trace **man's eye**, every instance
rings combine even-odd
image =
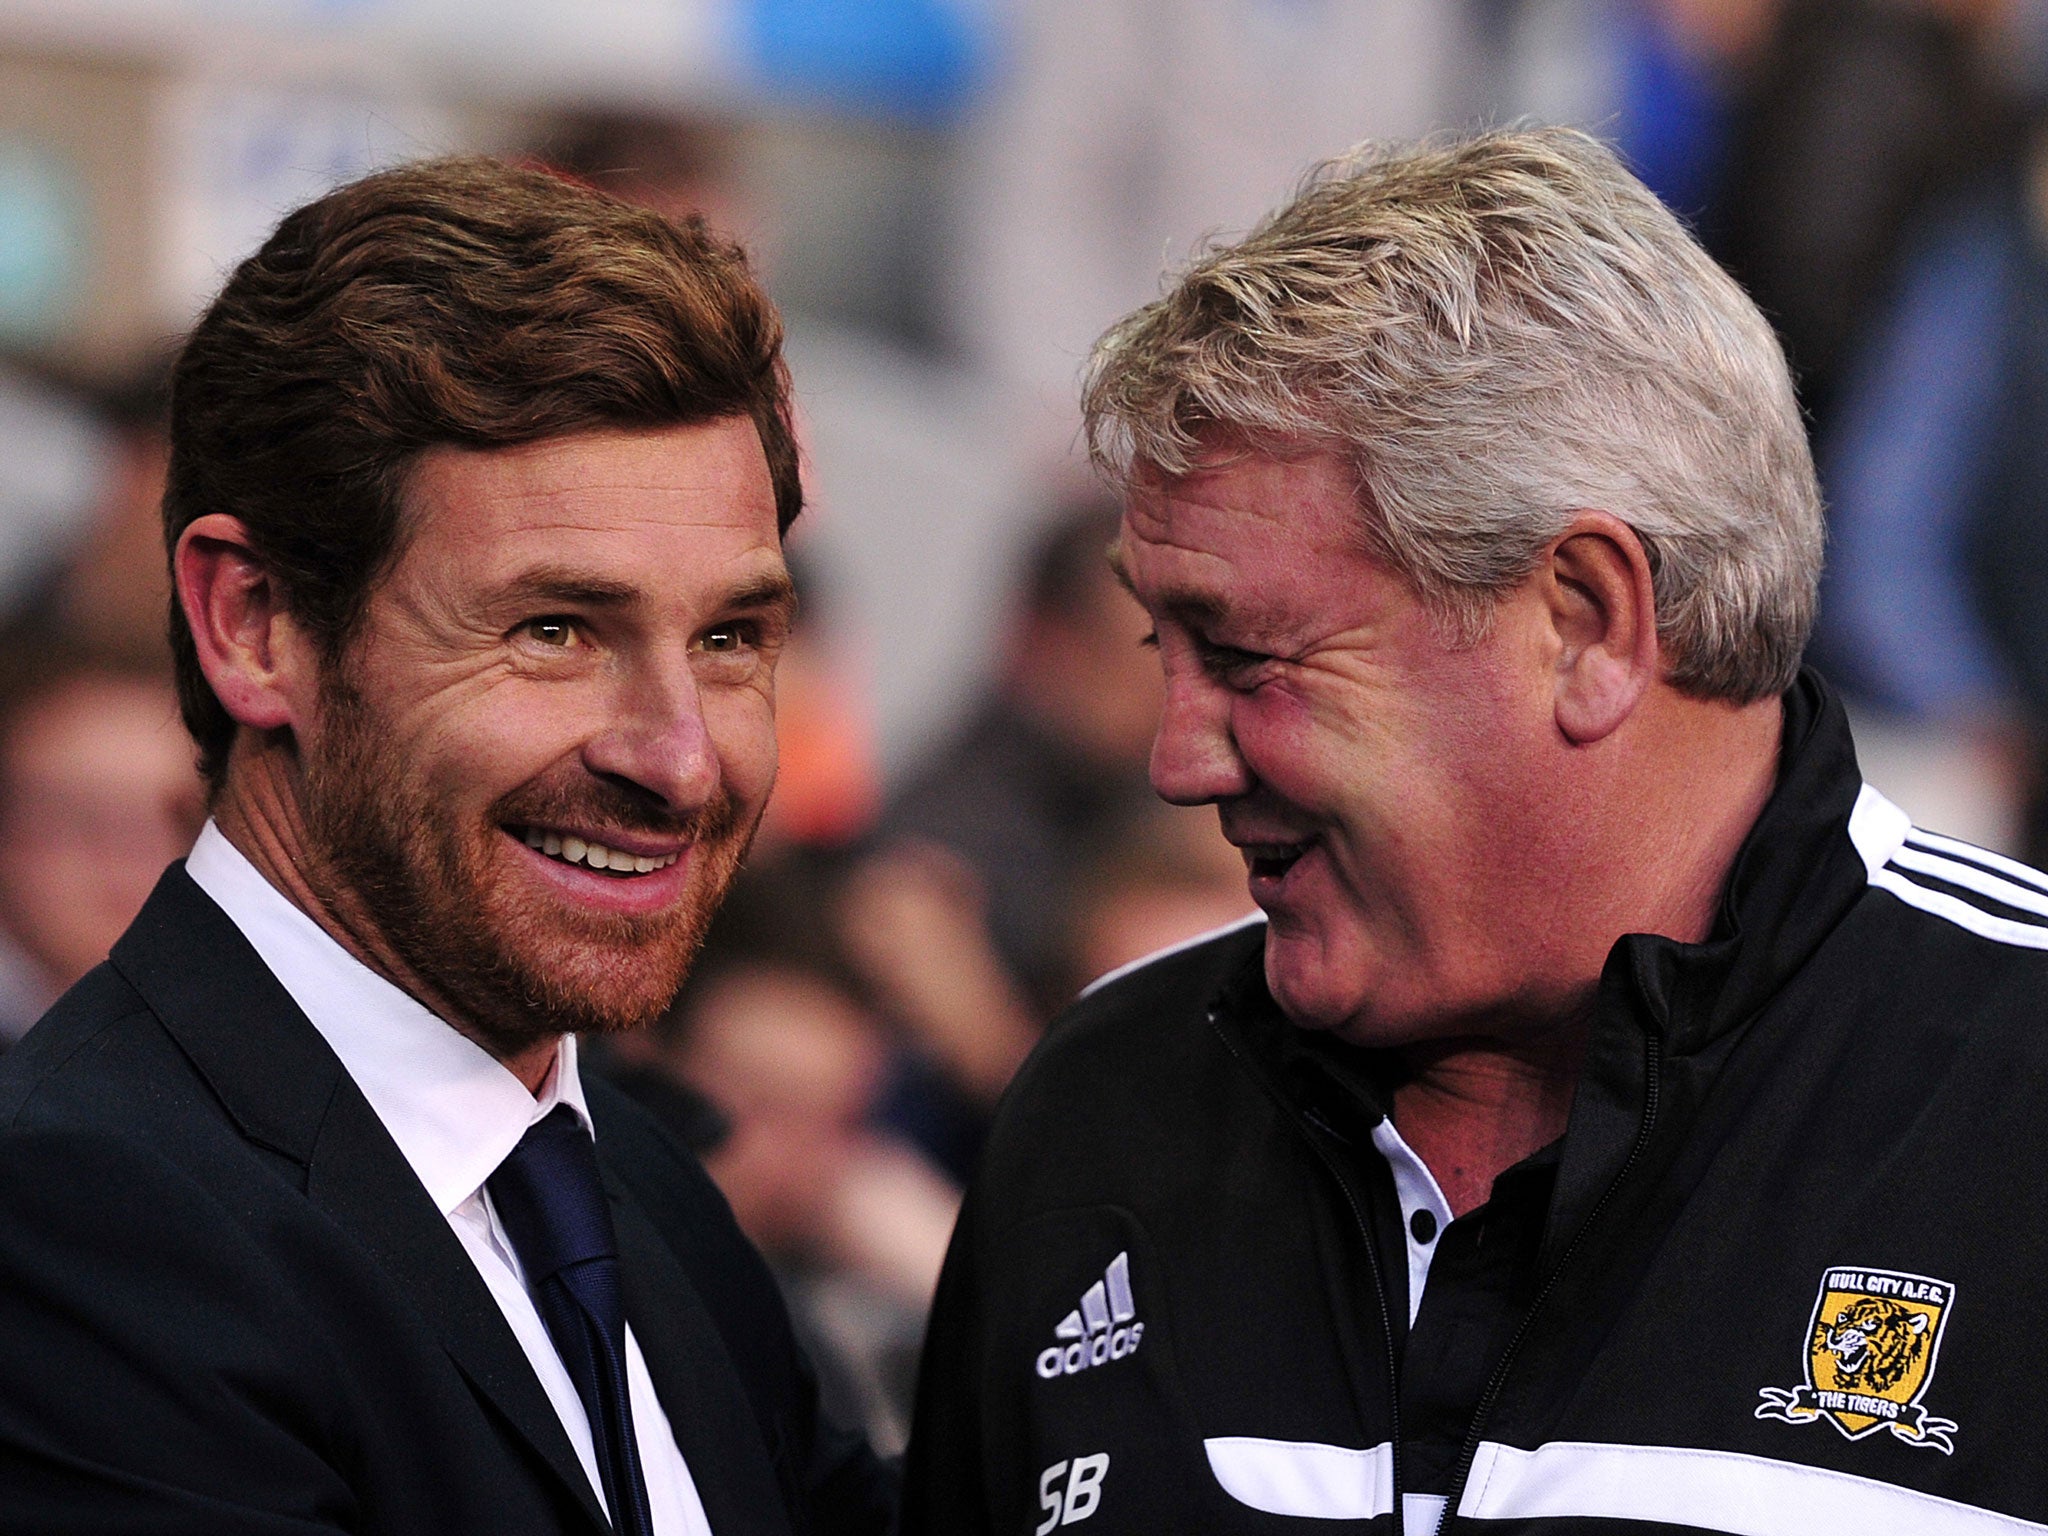
[[[524,627],[530,637],[545,646],[567,648],[577,643],[579,636],[575,623],[568,618],[551,616],[528,621]]]
[[[747,626],[735,624],[717,627],[706,631],[700,639],[700,648],[709,653],[724,654],[736,652],[746,648],[752,642],[752,634]]]
[[[1203,667],[1213,676],[1233,686],[1244,685],[1255,679],[1258,670],[1273,659],[1268,655],[1202,640],[1198,648]]]

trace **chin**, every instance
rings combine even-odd
[[[1432,1033],[1425,1020],[1388,1005],[1399,1002],[1388,986],[1373,983],[1381,969],[1362,956],[1345,960],[1332,956],[1322,941],[1302,936],[1269,937],[1264,963],[1268,990],[1290,1022],[1301,1028],[1330,1033],[1360,1047],[1385,1048],[1410,1044]]]
[[[1277,943],[1269,937],[1265,963],[1267,986],[1277,1005],[1293,1024],[1303,1028],[1332,1031],[1343,1030],[1360,1012],[1364,1001],[1356,987],[1340,986],[1321,957],[1288,952],[1298,946],[1284,941]]]
[[[538,1018],[549,1032],[612,1034],[629,1032],[650,1025],[672,1004],[704,939],[723,882],[712,882],[714,889],[696,889],[669,911],[638,918],[523,910],[493,913],[487,932],[475,934],[472,950],[486,964],[466,978],[463,995],[493,999],[514,1029]],[[442,955],[438,967],[446,973],[452,957]]]

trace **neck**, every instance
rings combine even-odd
[[[1613,945],[1627,933],[1652,933],[1693,944],[1708,937],[1736,855],[1774,789],[1783,712],[1777,699],[1740,707],[1692,700],[1661,689],[1631,723],[1582,762],[1577,794],[1563,793],[1549,806],[1553,824],[1584,829],[1571,846],[1548,845],[1570,878],[1549,888],[1572,890],[1571,937],[1552,955],[1558,970],[1538,991],[1552,1002],[1535,1016],[1518,1016],[1482,1033],[1419,1044],[1405,1051],[1413,1075],[1395,1095],[1394,1118],[1403,1137],[1430,1169],[1456,1215],[1485,1203],[1498,1174],[1565,1133],[1583,1060],[1599,978]]]
[[[308,833],[301,807],[296,770],[280,748],[269,744],[247,749],[246,734],[236,746],[211,814],[222,833],[276,890],[286,897],[359,962],[411,996],[460,1033],[486,1049],[531,1092],[538,1096],[557,1055],[558,1041],[546,1039],[510,1056],[493,1049],[486,1034],[472,1025],[459,1005],[420,975],[395,952],[366,906],[318,853]]]
[[[1402,1137],[1429,1168],[1455,1215],[1461,1216],[1485,1203],[1498,1174],[1563,1135],[1584,1051],[1586,1028],[1567,1025],[1533,1038],[1524,1037],[1511,1046],[1487,1039],[1439,1041],[1404,1052],[1413,1075],[1395,1091],[1393,1115]]]

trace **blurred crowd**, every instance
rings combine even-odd
[[[756,848],[683,996],[654,1036],[611,1042],[599,1061],[702,1154],[787,1289],[837,1406],[889,1448],[901,1445],[922,1320],[959,1194],[995,1101],[1059,1008],[1094,976],[1250,913],[1241,866],[1205,812],[1162,806],[1145,783],[1159,690],[1143,617],[1104,562],[1117,514],[1066,461],[1071,430],[1032,404],[1069,381],[1084,340],[997,383],[968,340],[905,355],[931,307],[905,300],[887,347],[796,322],[793,350],[818,509],[792,541],[804,612],[779,677],[782,778]],[[1589,7],[1479,0],[1447,42],[1428,7],[1370,6],[1381,41],[1486,64],[1537,49],[1564,8],[1597,16],[1609,83],[1601,126],[1753,292],[1780,328],[1804,392],[1830,507],[1830,561],[1816,661],[1850,694],[1869,773],[1929,824],[2039,859],[2048,851],[2048,503],[2048,131],[2048,9],[2020,0],[1619,0]],[[162,359],[139,359],[116,384],[0,357],[0,1045],[103,954],[204,815],[163,652],[165,580],[156,517],[166,451]],[[1115,279],[1078,293],[1088,263],[1155,266],[1243,207],[1200,214],[1172,157],[1141,150],[1179,126],[1166,68],[1145,54],[1152,94],[1122,101],[1129,141],[1072,142],[1073,180],[1023,186],[1006,207],[1033,227],[1005,248],[1020,262],[1003,325],[1043,335],[1030,306],[1075,306],[1087,328],[1130,301]],[[644,112],[570,113],[533,138],[528,157],[627,198],[776,243],[728,174],[739,124]],[[1179,15],[1195,45],[1222,46],[1178,6],[1130,3],[1033,11],[1006,113],[1086,103],[1092,47],[1142,52]],[[1005,599],[946,608],[948,560],[1000,567]],[[1387,132],[1456,120],[1447,86],[1390,116]],[[930,424],[968,422],[962,369],[1007,410],[954,436]],[[1253,123],[1287,81],[1247,79],[1224,104]],[[971,504],[1002,507],[1002,537],[944,533]],[[1335,131],[1313,113],[1265,149],[1304,170],[1300,137]],[[1144,240],[1138,205],[1184,222],[1167,252]]]

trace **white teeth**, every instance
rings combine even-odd
[[[571,863],[584,864],[591,869],[630,874],[647,874],[674,865],[680,857],[680,852],[657,856],[637,855],[573,836],[528,827],[519,835],[528,846]]]

